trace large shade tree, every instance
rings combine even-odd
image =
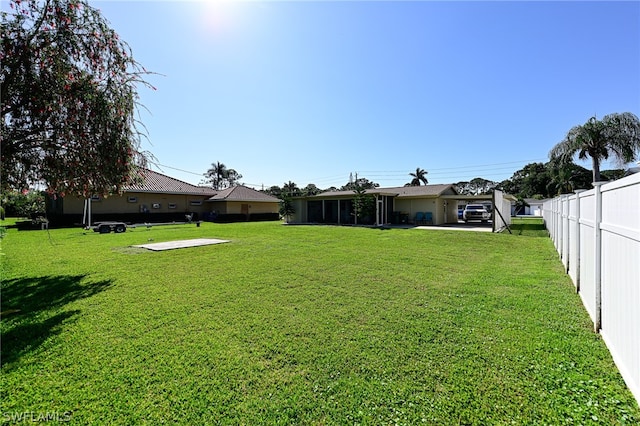
[[[499,184],[493,181],[478,177],[477,177],[469,181],[462,181],[455,184],[454,185],[458,193],[462,195],[480,195],[489,194],[493,188]]]
[[[291,181],[289,181],[283,185],[282,190],[282,194],[284,194],[290,197],[293,197],[301,195],[301,191],[297,185],[297,184]]]
[[[530,163],[514,173],[511,178],[502,182],[499,187],[510,194],[523,198],[532,198],[536,197],[543,198],[547,197],[547,186],[550,180],[549,171],[545,164],[541,163]]]
[[[600,164],[611,156],[621,163],[626,163],[636,160],[640,152],[640,121],[637,116],[629,112],[624,113],[615,113],[604,116],[602,120],[598,120],[595,116],[590,118],[585,124],[576,126],[569,130],[564,139],[552,148],[549,154],[551,161],[557,161],[567,164],[571,162],[575,156],[582,160],[590,158],[593,166],[593,182],[601,181]]]
[[[359,189],[359,188],[370,189],[378,188],[380,186],[379,184],[369,180],[366,178],[358,178],[356,173],[356,180],[351,180],[340,188],[341,191],[353,191]]]
[[[571,193],[578,189],[586,189],[591,187],[592,179],[592,173],[587,169],[573,163],[559,163],[556,161],[550,161],[545,166],[547,173],[545,179],[547,180],[545,188],[546,188],[545,197],[551,198],[561,194]],[[601,175],[605,176],[603,171]]]
[[[302,194],[305,196],[312,196],[321,193],[321,191],[315,184],[309,183],[306,187],[302,189]]]
[[[84,0],[12,0],[7,9],[0,14],[1,24],[0,80],[2,156],[1,180],[3,188],[23,189],[35,183],[44,184],[51,192],[84,196],[95,194],[105,195],[121,191],[124,186],[139,181],[138,165],[144,167],[148,154],[141,151],[141,138],[144,128],[138,120],[139,97],[137,90],[139,85],[153,87],[143,79],[149,73],[133,58],[130,47],[110,28],[107,20]]]

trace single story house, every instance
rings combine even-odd
[[[279,220],[279,214],[280,200],[275,197],[242,185],[238,185],[223,190],[215,191],[215,194],[205,201],[205,205],[210,213],[205,219],[224,221],[253,220]]]
[[[143,183],[126,187],[121,195],[102,197],[95,196],[90,199],[91,213],[91,222],[110,220],[116,220],[132,223],[155,223],[173,221],[185,221],[187,214],[195,220],[227,221],[266,220],[278,220],[279,200],[274,197],[241,185],[221,190],[193,185],[151,170],[143,170]],[[87,208],[87,200],[82,198],[67,196],[48,199],[48,212],[49,222],[63,224],[86,223],[85,215]]]
[[[543,200],[531,198],[525,198],[524,201],[528,204],[524,206],[524,211],[519,212],[515,212],[515,204],[514,202],[513,212],[514,214],[525,215],[529,215],[533,216],[542,217],[543,205],[547,200],[543,198]]]
[[[433,185],[393,187],[368,189],[365,193],[372,196],[375,201],[372,217],[360,219],[365,223],[380,225],[390,223],[427,223],[435,225],[440,225],[448,223],[457,223],[458,218],[457,213],[458,199],[465,199],[459,195],[452,184],[435,184]],[[319,223],[352,224],[358,223],[355,213],[355,191],[331,191],[312,196],[299,197],[292,199],[293,207],[295,212],[289,221],[295,223]]]

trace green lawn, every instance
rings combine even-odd
[[[74,229],[22,231],[9,227],[2,241],[2,344],[1,413],[6,424],[15,413],[59,413],[77,424],[301,424],[305,425],[378,424],[638,424],[640,409],[622,380],[601,338],[593,332],[591,323],[544,230],[515,223],[513,235],[452,231],[319,226],[288,226],[277,223],[204,224],[200,227],[181,225],[134,229],[122,234],[100,234]],[[161,252],[132,249],[130,245],[200,237],[229,239],[231,243]]]

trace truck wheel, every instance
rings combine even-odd
[[[102,234],[110,233],[111,231],[111,229],[109,225],[100,225],[98,229],[99,233]]]
[[[122,224],[119,224],[115,226],[114,232],[117,233],[122,233],[126,231],[126,226]]]

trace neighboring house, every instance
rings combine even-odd
[[[546,200],[532,199],[527,198],[525,201],[529,206],[525,206],[525,210],[524,214],[527,215],[538,216],[542,216],[543,209],[543,205]]]
[[[226,221],[247,220],[279,220],[278,212],[280,200],[272,196],[241,185],[222,190],[216,191],[216,194],[207,199],[205,203],[210,214],[206,219]]]
[[[512,201],[511,211],[512,215],[527,216],[542,216],[543,209],[543,205],[546,200],[542,200],[531,198],[525,198],[524,200],[527,205],[524,206],[524,209],[520,209],[520,211],[516,211],[516,203]]]
[[[397,223],[416,223],[416,219],[420,218],[429,217],[431,224],[438,225],[457,222],[457,199],[461,198],[451,184],[432,185],[367,189],[366,194],[373,196],[375,200],[375,212],[368,222],[376,224]],[[295,213],[292,218],[291,222],[298,223],[322,223],[351,224],[356,223],[354,211],[354,190],[325,192],[318,195],[294,198],[293,202]]]
[[[216,190],[210,187],[201,187],[184,182],[151,170],[144,170],[144,183],[124,188],[123,195],[114,195],[107,197],[91,197],[91,222],[103,220],[118,220],[132,223],[182,221],[189,215],[194,219],[231,221],[236,220],[278,220],[278,199],[243,186],[238,186],[222,190]],[[83,223],[86,199],[68,196],[63,198],[50,199],[48,205],[48,216],[51,222],[64,224]]]

